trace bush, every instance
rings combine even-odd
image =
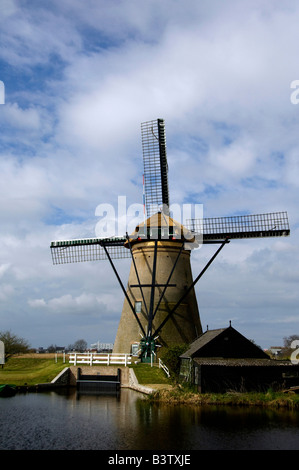
[[[168,368],[172,378],[176,380],[179,378],[180,366],[180,355],[182,354],[188,349],[189,345],[187,344],[181,344],[179,345],[175,345],[168,348],[162,353],[161,358],[161,359],[165,364]]]

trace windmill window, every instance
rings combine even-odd
[[[142,306],[142,302],[140,301],[135,301],[135,313],[141,313]]]
[[[136,344],[132,344],[131,349],[133,357],[134,356],[138,356],[139,345],[137,342]]]
[[[160,238],[164,239],[168,239],[170,237],[169,236],[173,235],[173,227],[161,227],[163,228],[157,227],[153,227],[149,229],[148,230],[148,234],[149,238],[154,239],[160,239]]]
[[[153,239],[158,239],[159,237],[159,229],[157,228],[151,228],[150,231],[150,238]]]

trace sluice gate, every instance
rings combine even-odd
[[[93,393],[102,392],[116,392],[120,390],[121,380],[121,371],[118,367],[117,371],[117,375],[104,375],[100,373],[94,375],[86,374],[82,374],[81,368],[77,368],[77,378],[76,382],[77,390],[81,392],[95,392]]]

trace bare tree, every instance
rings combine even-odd
[[[28,352],[30,347],[28,343],[25,339],[19,337],[13,334],[9,331],[4,331],[6,332],[0,332],[0,340],[3,341],[5,348],[5,359],[7,359],[11,356],[15,354],[22,353],[26,353]]]
[[[73,344],[68,346],[68,349],[83,352],[87,349],[87,342],[83,339],[79,339]]]
[[[291,348],[291,345],[294,340],[299,340],[299,335],[292,335],[288,337],[284,337],[283,339],[284,343],[284,347],[287,348]]]

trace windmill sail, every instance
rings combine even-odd
[[[144,187],[145,205],[147,216],[148,217],[162,210],[166,212],[169,205],[168,171],[166,148],[165,124],[163,119],[156,119],[158,120],[148,121],[141,124],[142,142],[144,169]]]
[[[197,234],[201,234],[203,243],[209,243],[218,242],[225,239],[260,238],[286,236],[290,234],[287,212],[271,213],[214,218],[192,219],[186,220],[186,226],[191,233]],[[62,264],[89,261],[105,260],[108,259],[107,250],[111,259],[131,258],[130,252],[126,247],[127,237],[103,238],[98,238],[80,239],[57,241],[52,241],[50,246],[52,255],[53,264]],[[146,235],[143,239],[147,239]]]
[[[147,214],[143,224],[139,224],[132,235],[124,237],[98,238],[87,238],[71,240],[60,240],[51,242],[51,249],[53,264],[75,263],[85,261],[108,260],[121,286],[125,299],[113,352],[130,353],[131,345],[140,340],[139,336],[142,331],[141,350],[142,361],[146,361],[155,349],[156,334],[159,334],[160,344],[169,345],[184,342],[190,343],[202,332],[194,287],[223,247],[232,239],[238,239],[285,236],[290,234],[287,212],[213,218],[191,219],[187,220],[184,227],[175,221],[169,222],[169,210],[168,170],[166,150],[165,126],[163,118],[141,124],[144,168],[144,203]],[[220,243],[220,246],[196,278],[193,281],[190,259],[191,248],[195,248],[202,242],[207,244]],[[127,289],[126,290],[111,259],[132,258],[131,266]],[[192,233],[187,238],[185,229]]]
[[[98,238],[66,240],[60,241],[52,241],[50,247],[52,256],[53,264],[62,264],[89,261],[105,260],[108,259],[106,249],[112,259],[129,258],[131,253],[123,246],[126,241],[126,238],[119,237],[121,238],[108,238],[102,239]]]
[[[232,239],[251,238],[286,236],[290,234],[290,231],[287,212],[277,212],[275,213],[271,213],[251,215],[244,215],[227,217],[195,219],[188,219],[186,222],[186,226],[192,233],[202,233],[203,241],[207,243],[228,238]]]

